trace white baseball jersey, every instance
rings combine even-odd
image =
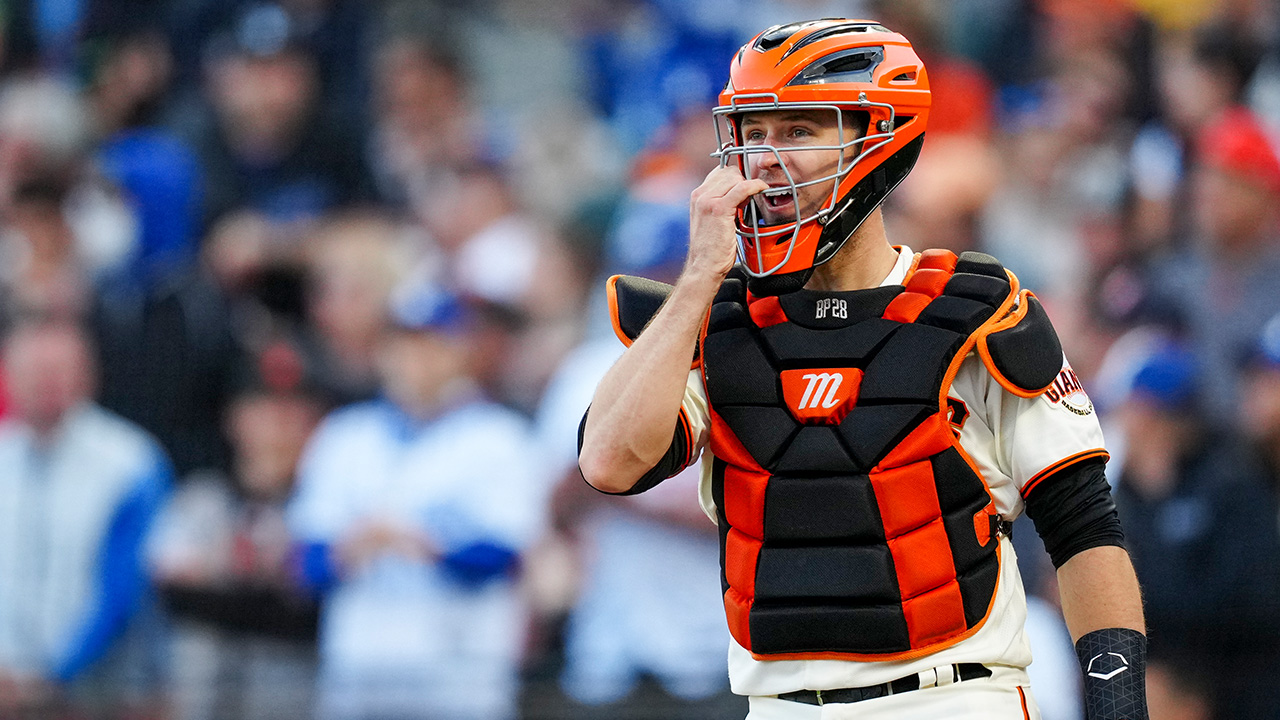
[[[416,422],[384,399],[340,409],[329,416],[316,431],[302,460],[297,490],[287,510],[291,530],[302,542],[334,544],[372,521],[417,529],[445,553],[479,542],[494,542],[520,553],[538,539],[545,528],[548,488],[537,449],[525,420],[509,409],[479,400],[458,406],[427,422]],[[527,611],[514,579],[504,578],[476,586],[458,582],[437,561],[386,552],[343,578],[323,599],[320,635],[320,716],[333,717],[386,714],[401,717],[499,718],[515,716],[519,664],[525,638]]]
[[[949,393],[969,410],[960,433],[960,444],[982,473],[1000,516],[1011,521],[1022,513],[1024,495],[1044,477],[1076,460],[1105,455],[1102,433],[1091,403],[1064,357],[1063,368],[1052,387],[1039,397],[1026,399],[1011,395],[994,379],[975,352],[964,360]],[[733,692],[749,696],[773,695],[803,689],[829,689],[875,685],[943,665],[967,663],[1024,668],[1031,662],[1030,648],[1025,635],[1026,601],[1012,543],[1001,537],[1001,571],[995,600],[985,624],[973,635],[945,649],[919,659],[887,662],[857,662],[837,660],[758,660],[734,641],[729,644],[729,671]],[[706,447],[711,430],[707,396],[700,370],[691,371],[682,406],[695,442],[694,458]],[[914,253],[903,247],[897,263],[880,286],[902,284],[911,265]],[[711,490],[711,462],[704,463],[700,499],[705,512],[715,521],[716,513]]]

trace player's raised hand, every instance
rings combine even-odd
[[[711,171],[701,185],[693,191],[691,196],[690,243],[685,272],[704,274],[719,280],[723,278],[733,266],[736,254],[735,214],[738,208],[753,196],[768,189],[768,183],[759,179],[745,179],[737,167],[731,165],[719,167]]]

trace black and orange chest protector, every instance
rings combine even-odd
[[[1015,323],[1028,307],[1012,312],[1019,295],[1016,279],[988,256],[929,251],[919,256],[904,285],[825,295],[803,291],[779,297],[750,297],[739,280],[727,280],[713,304],[700,348],[710,406],[714,496],[719,515],[724,601],[732,636],[745,648],[764,659],[831,657],[878,660],[903,659],[933,652],[972,634],[986,619],[994,599],[1000,568],[997,514],[984,479],[960,446],[948,392],[962,359],[971,351],[985,351],[984,338]]]

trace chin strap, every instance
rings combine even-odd
[[[1145,675],[1147,640],[1144,634],[1129,628],[1108,628],[1085,634],[1075,645],[1084,676],[1086,720],[1149,720],[1145,687]]]

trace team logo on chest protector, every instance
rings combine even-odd
[[[859,387],[863,373],[855,368],[843,368],[799,369],[781,371],[780,377],[787,407],[798,421],[805,423],[838,424],[856,402]]]

